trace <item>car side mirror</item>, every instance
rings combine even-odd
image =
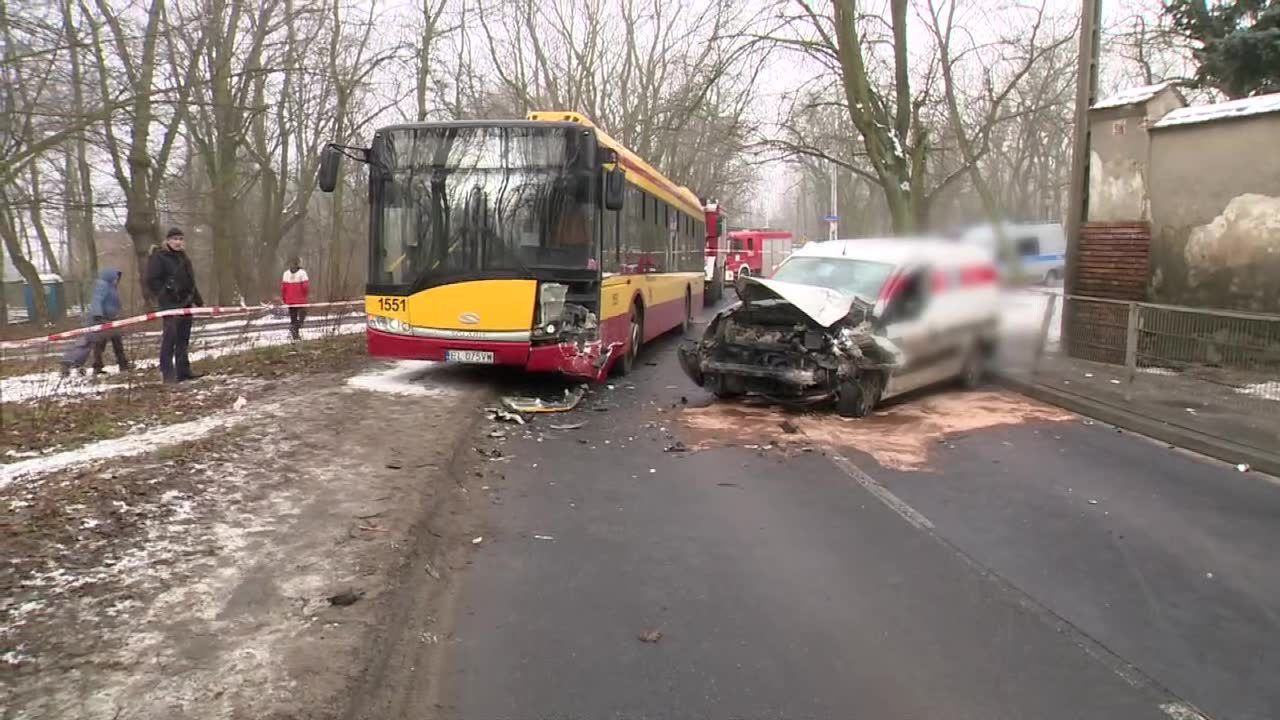
[[[624,207],[625,189],[625,172],[620,168],[615,166],[605,174],[605,209],[613,211],[618,211]]]
[[[322,192],[329,193],[333,192],[336,187],[341,155],[333,145],[326,145],[322,150],[320,155],[317,185]]]

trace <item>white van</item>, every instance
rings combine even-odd
[[[1064,276],[1066,244],[1065,233],[1061,224],[1020,224],[1004,223],[1002,227],[1005,242],[1000,244],[994,225],[989,224],[977,226],[960,235],[960,242],[980,247],[994,254],[1003,278],[1010,281],[1032,281],[1052,285],[1061,281]]]
[[[741,302],[714,317],[701,340],[687,342],[677,351],[683,371],[695,382],[723,398],[752,393],[784,403],[808,404],[834,400],[841,415],[863,417],[881,400],[939,382],[958,379],[971,386],[978,384],[997,345],[999,298],[996,269],[991,254],[978,247],[943,240],[859,239],[808,243],[790,256],[769,279],[742,278],[734,285]]]

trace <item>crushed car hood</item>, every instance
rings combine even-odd
[[[849,314],[855,303],[870,304],[855,295],[847,295],[822,287],[751,277],[747,277],[735,285],[735,291],[744,303],[772,299],[780,299],[794,306],[822,327],[828,328]]]

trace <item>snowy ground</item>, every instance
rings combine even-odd
[[[1054,312],[1050,319],[1046,343],[1046,350],[1057,350],[1060,341],[1062,317],[1062,288],[1052,289],[1010,289],[1002,291],[1000,300],[1001,308],[1001,330],[1005,337],[1019,341],[1026,340],[1037,340],[1043,324],[1046,307],[1051,300],[1051,295],[1056,295]]]
[[[106,375],[96,379],[91,375],[80,376],[74,373],[69,378],[62,378],[56,370],[4,378],[0,378],[0,402],[15,402],[20,403],[101,393],[126,386],[128,382],[113,364],[114,358],[109,347],[104,355]],[[289,344],[291,340],[288,329],[260,328],[265,322],[246,323],[242,321],[224,322],[198,326],[193,335],[190,351],[192,361],[240,353],[257,348]],[[352,322],[339,325],[317,323],[302,330],[303,340],[323,338],[338,334],[364,333],[365,324]],[[155,356],[132,360],[138,370],[150,370],[159,366]],[[246,329],[243,333],[204,337],[207,332],[238,327]],[[134,342],[134,348],[147,347],[146,343]]]
[[[289,386],[265,381],[242,386],[245,402],[202,418],[68,451],[21,459],[0,468],[0,499],[14,531],[0,537],[0,550],[11,562],[10,586],[0,601],[0,662],[8,676],[0,692],[6,717],[166,718],[287,717],[339,717],[350,682],[369,664],[362,638],[385,604],[380,598],[397,576],[408,547],[425,545],[432,573],[447,577],[450,563],[431,548],[459,532],[453,514],[444,512],[428,534],[413,531],[433,506],[462,499],[449,473],[451,454],[478,414],[483,389],[453,368],[433,363],[381,364],[359,359],[368,368],[352,377],[329,372]],[[351,606],[335,606],[326,599],[350,589],[361,598]]]

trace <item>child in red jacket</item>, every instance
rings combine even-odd
[[[301,340],[300,331],[306,316],[306,307],[299,307],[308,303],[309,295],[309,279],[305,270],[301,269],[300,259],[295,257],[291,260],[290,268],[283,273],[281,285],[281,298],[284,305],[289,306],[291,335],[294,340]]]

